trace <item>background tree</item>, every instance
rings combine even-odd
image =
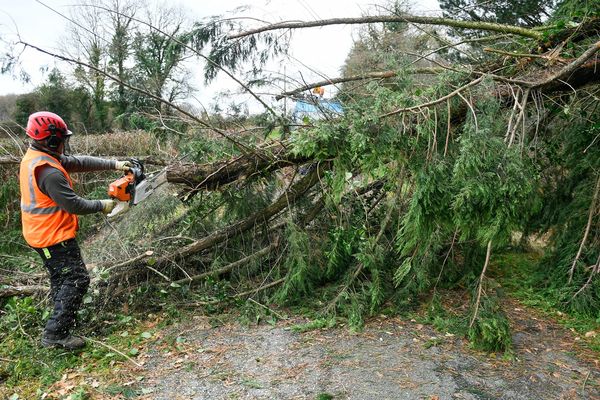
[[[134,72],[136,79],[146,90],[159,98],[163,98],[172,102],[185,96],[189,91],[190,87],[188,82],[185,78],[185,73],[182,64],[186,57],[186,47],[187,35],[184,16],[180,8],[171,7],[152,10],[146,9],[146,19],[149,26],[145,25],[137,32],[133,44],[134,57],[135,63]],[[170,112],[160,101],[152,101],[152,107],[159,112]]]
[[[435,66],[433,60],[440,56],[434,52],[428,57],[421,57],[420,54],[426,53],[439,45],[438,35],[435,29],[425,27],[420,30],[416,30],[408,23],[386,23],[379,25],[370,25],[362,28],[358,38],[354,43],[342,67],[342,77],[346,78],[365,75],[375,71],[384,72],[395,72],[405,69],[430,68]],[[342,83],[340,92],[341,98],[347,98],[353,96],[370,96],[368,80]],[[393,4],[393,12],[399,14],[409,12],[410,8],[403,3],[397,2]],[[384,80],[380,83],[391,85],[399,84],[399,81]],[[425,82],[432,81],[424,75],[418,79]]]
[[[72,93],[66,82],[66,78],[57,68],[53,68],[50,72],[48,76],[47,82],[39,87],[38,92],[39,94],[37,108],[42,110],[46,110],[57,114],[68,120],[72,120],[73,104],[71,94]]]
[[[18,123],[18,124],[22,126],[26,126],[29,115],[37,111],[38,111],[38,94],[36,91],[31,93],[24,94],[16,96],[15,103],[14,114],[10,116]]]
[[[142,5],[136,0],[110,0],[104,4],[109,10],[109,17],[111,22],[112,32],[112,37],[109,49],[109,60],[108,71],[119,80],[111,83],[112,88],[111,95],[115,105],[115,113],[118,117],[122,115],[128,110],[128,103],[125,82],[130,81],[130,70],[125,66],[132,53],[132,43],[135,26],[134,17]]]
[[[57,114],[63,117],[68,123],[72,130],[86,130],[94,124],[93,102],[87,90],[81,86],[70,85],[67,79],[57,68],[53,68],[48,75],[47,81],[31,93],[20,95],[16,98],[15,107],[13,117],[16,122],[22,126],[26,125],[28,116],[32,113],[41,110],[46,110]]]
[[[93,132],[101,132],[109,129],[108,112],[109,106],[106,99],[106,76],[100,72],[106,69],[108,58],[107,28],[104,13],[95,8],[93,2],[86,0],[81,0],[79,4],[73,9],[70,20],[68,45],[71,49],[70,52],[92,67],[87,68],[80,65],[75,68],[74,75],[75,79],[89,91],[92,102],[92,106],[88,120],[90,124],[87,128]]]

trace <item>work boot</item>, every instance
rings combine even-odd
[[[53,348],[63,348],[69,350],[74,350],[79,349],[85,347],[85,340],[79,336],[68,335],[66,338],[57,339],[47,336],[43,336],[41,341],[42,347]]]

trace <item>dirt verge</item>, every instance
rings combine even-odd
[[[144,386],[148,399],[427,399],[600,399],[599,370],[593,359],[576,357],[568,346],[569,332],[549,322],[534,319],[527,329],[514,329],[515,354],[513,359],[471,351],[466,342],[453,336],[441,334],[413,321],[382,317],[369,322],[362,333],[350,333],[346,327],[297,334],[290,327],[302,321],[290,320],[271,326],[243,327],[235,323],[213,328],[209,326],[207,318],[199,316],[164,333],[163,337],[170,337],[174,344],[168,345],[166,340],[158,340],[145,355]]]

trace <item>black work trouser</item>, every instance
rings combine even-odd
[[[39,253],[50,276],[51,291],[50,295],[54,305],[53,311],[44,329],[44,336],[54,339],[60,339],[69,335],[69,331],[75,324],[77,312],[81,306],[83,298],[89,286],[90,280],[88,272],[82,259],[79,247],[75,239],[72,239],[44,249],[34,249]]]

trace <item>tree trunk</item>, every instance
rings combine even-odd
[[[281,145],[275,147],[257,151],[225,161],[220,161],[208,164],[172,164],[167,171],[167,181],[173,183],[182,183],[192,187],[194,191],[205,190],[214,190],[220,187],[238,180],[246,178],[258,173],[266,173],[289,166],[302,164],[310,160],[306,158],[293,155],[290,150]]]

